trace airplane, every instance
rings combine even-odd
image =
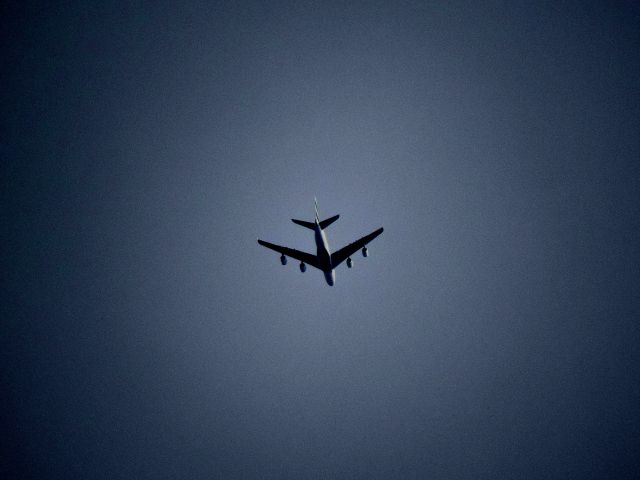
[[[317,201],[314,197],[315,209],[315,217],[314,222],[292,219],[294,223],[314,231],[317,250],[316,255],[277,245],[258,239],[258,243],[281,254],[280,259],[282,265],[287,265],[287,256],[300,261],[300,271],[305,273],[307,264],[312,266],[322,271],[328,285],[332,287],[335,283],[335,268],[346,259],[348,269],[353,267],[351,255],[361,249],[364,257],[368,256],[367,244],[384,232],[382,227],[331,254],[324,230],[339,218],[339,214],[321,221],[320,222]]]

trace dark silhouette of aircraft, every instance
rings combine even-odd
[[[280,253],[280,258],[282,265],[286,265],[288,256],[300,261],[300,271],[305,273],[307,264],[312,266],[322,271],[328,285],[333,286],[335,282],[335,268],[341,263],[346,260],[348,268],[352,268],[353,262],[350,256],[361,249],[364,257],[368,256],[367,244],[384,232],[382,227],[333,253],[330,252],[328,242],[324,230],[339,218],[339,214],[321,221],[318,214],[317,201],[314,197],[315,207],[315,217],[314,222],[292,219],[294,223],[313,230],[317,249],[316,255],[277,245],[258,239],[259,244]]]

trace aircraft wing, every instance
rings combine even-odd
[[[374,239],[384,231],[382,227],[375,231],[346,246],[339,250],[331,254],[331,262],[333,269],[349,257]]]
[[[320,269],[319,263],[316,256],[308,253],[286,247],[281,246],[277,245],[258,239],[258,243],[263,246],[267,248],[271,249],[284,255],[298,260],[314,267]]]

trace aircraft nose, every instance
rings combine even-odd
[[[331,272],[327,272],[325,273],[325,277],[326,281],[329,286],[333,286],[335,282],[335,272],[333,271]]]

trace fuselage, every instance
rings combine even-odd
[[[331,264],[331,255],[328,242],[324,231],[320,227],[316,218],[315,227],[315,235],[314,235],[317,248],[317,256],[326,281],[328,285],[333,286],[335,282],[335,272]]]

